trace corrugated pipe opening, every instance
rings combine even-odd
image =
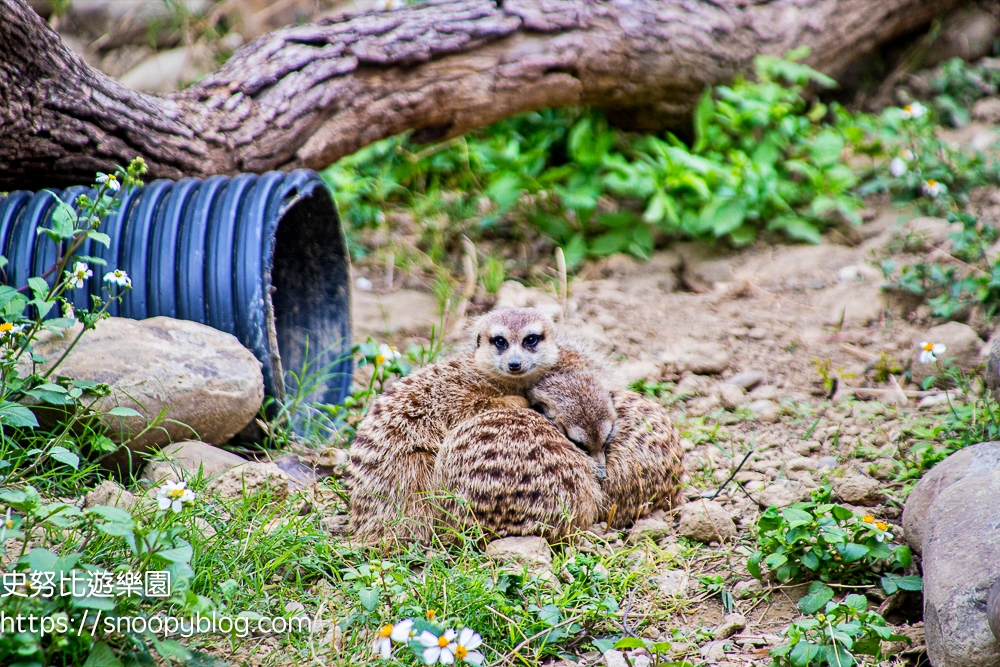
[[[297,390],[290,372],[299,373],[305,364],[324,378],[308,395],[311,402],[339,403],[347,396],[353,375],[350,351],[350,265],[344,236],[330,191],[315,171],[301,171],[174,181],[160,180],[122,194],[119,211],[106,217],[99,230],[112,238],[110,249],[88,239],[79,253],[103,258],[108,268],[96,267],[85,288],[72,291],[74,308],[90,308],[90,295],[100,295],[103,272],[118,267],[132,278],[132,289],[120,307],[109,309],[112,316],[142,319],[161,315],[203,323],[236,336],[262,363],[266,395],[281,399]],[[0,283],[22,288],[30,277],[41,275],[56,261],[53,241],[35,232],[41,226],[49,227],[56,202],[48,192],[16,191],[0,198],[0,252],[9,262],[0,275]],[[74,187],[50,192],[71,204],[89,188]]]

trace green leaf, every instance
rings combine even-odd
[[[643,639],[636,637],[623,637],[614,644],[614,649],[627,649],[646,648],[646,643]]]
[[[111,238],[106,234],[102,233],[92,230],[87,233],[87,237],[95,242],[100,243],[106,247],[110,247]]]
[[[524,189],[522,184],[522,180],[517,174],[511,173],[504,173],[492,181],[486,189],[486,194],[497,204],[500,214],[506,212],[519,198]]]
[[[541,608],[538,613],[540,620],[549,625],[554,626],[561,622],[562,616],[558,607],[553,604],[548,604]]]
[[[810,148],[810,152],[813,162],[820,167],[831,167],[839,162],[844,148],[844,141],[834,130],[824,130],[814,139]]]
[[[868,603],[867,599],[864,595],[854,594],[850,594],[844,598],[842,604],[852,608],[860,613],[866,610]]]
[[[837,545],[837,549],[841,556],[843,562],[848,563],[854,562],[869,554],[870,549],[866,546],[855,543],[848,543],[844,545]]]
[[[833,599],[834,593],[833,589],[820,582],[813,582],[807,595],[800,599],[797,605],[800,611],[804,614],[813,614],[817,612],[826,605],[826,603]]]
[[[123,663],[115,656],[111,648],[104,642],[96,642],[92,647],[85,662],[83,663],[83,667],[123,667]]]
[[[122,406],[118,406],[108,411],[107,415],[121,417],[142,417],[142,415],[134,409]]]
[[[127,511],[118,507],[103,505],[96,505],[85,510],[85,514],[91,514],[96,515],[108,521],[120,523],[127,523],[131,524],[133,518],[131,514]]]
[[[694,116],[695,132],[696,140],[691,150],[695,153],[701,153],[708,145],[708,131],[714,116],[714,105],[711,88],[706,88],[702,95],[696,108]]]
[[[34,428],[39,426],[38,422],[31,410],[16,403],[8,401],[4,401],[0,403],[0,423],[17,428]]]
[[[586,242],[582,234],[575,234],[563,248],[566,262],[568,269],[572,269],[578,266],[586,256]]]
[[[183,545],[183,546],[156,552],[155,555],[171,563],[189,563],[193,555],[193,548],[189,545]]]
[[[72,238],[77,219],[76,213],[70,205],[63,201],[58,200],[57,206],[51,217],[52,223],[52,231],[61,239]]]
[[[173,658],[186,661],[192,657],[190,651],[178,642],[174,640],[165,640],[161,641],[156,641],[154,645],[157,651],[162,657]]]
[[[789,507],[782,511],[781,515],[791,528],[811,523],[814,518],[812,514],[803,510]]]
[[[36,300],[44,300],[49,291],[49,285],[45,280],[39,277],[33,277],[28,279],[28,284]]]
[[[715,209],[711,218],[711,224],[712,230],[716,237],[720,237],[729,234],[739,228],[743,223],[746,213],[745,204],[741,201],[731,201]]]
[[[70,466],[75,470],[79,469],[80,457],[64,447],[58,446],[54,446],[49,452],[49,456],[55,460]]]
[[[912,552],[909,546],[904,545],[898,546],[894,549],[894,557],[897,563],[903,568],[909,568],[912,563]]]
[[[370,588],[363,588],[359,593],[359,597],[362,604],[365,609],[370,612],[377,606],[380,596],[380,592],[378,589]]]

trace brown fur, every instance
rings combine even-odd
[[[535,309],[495,310],[480,319],[473,332],[479,343],[474,349],[420,369],[396,382],[374,401],[369,412],[359,425],[350,451],[346,482],[350,499],[351,524],[356,538],[369,542],[393,536],[406,540],[429,538],[431,511],[420,495],[428,490],[438,451],[447,433],[460,423],[482,412],[496,408],[527,405],[523,396],[525,389],[554,363],[558,354],[551,319]],[[544,336],[531,350],[523,346],[525,328]],[[505,351],[490,343],[490,338],[502,334],[509,343]],[[503,371],[513,359],[521,364],[522,371],[517,376]]]
[[[434,501],[444,524],[460,528],[477,523],[488,537],[538,535],[554,541],[594,524],[603,494],[595,476],[595,461],[569,442],[538,414],[528,409],[504,409],[487,412],[462,423],[448,435],[443,444],[435,468],[434,485],[447,493]]]
[[[607,520],[613,508],[612,527],[620,528],[629,526],[640,517],[656,509],[668,509],[679,504],[682,497],[679,485],[684,476],[683,453],[679,436],[666,411],[661,405],[634,392],[615,392],[614,403],[618,420],[617,431],[607,446],[607,477],[601,484],[604,493],[601,520]]]

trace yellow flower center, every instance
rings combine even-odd
[[[925,351],[931,352],[933,350],[934,344],[932,343],[927,343],[921,348]]]
[[[465,658],[468,654],[468,650],[464,647],[460,645],[457,645],[455,651],[455,659],[461,660]]]
[[[385,362],[385,358],[383,355],[379,354],[375,356],[375,363],[380,365],[384,363]]]
[[[0,323],[0,333],[5,333],[10,332],[13,328],[13,324],[8,322],[3,322],[5,323]]]
[[[879,521],[875,523],[876,526],[879,530],[884,531],[888,530],[888,524],[884,522],[880,521]]]
[[[446,636],[443,635],[438,638],[438,646],[442,648],[446,647],[450,642],[449,641],[446,637]]]
[[[938,182],[937,181],[933,179],[929,179],[927,182],[927,185],[931,187],[932,187],[936,186]]]
[[[11,529],[14,527],[14,523],[13,519],[10,519],[5,522],[5,526],[7,529]]]
[[[393,629],[393,624],[388,624],[384,626],[379,630],[378,636],[382,638],[389,637]]]
[[[426,618],[429,620],[433,620],[436,616],[436,610],[432,609],[428,609],[426,612]]]
[[[875,519],[873,515],[868,514],[863,516],[862,520],[864,523],[871,524],[875,523]]]
[[[182,497],[184,493],[184,489],[179,488],[168,491],[166,495],[170,498],[176,499]]]

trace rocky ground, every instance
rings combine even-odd
[[[987,323],[936,323],[926,308],[887,293],[875,261],[888,256],[907,261],[906,248],[921,247],[920,255],[947,251],[950,225],[942,219],[914,218],[905,210],[872,202],[865,226],[849,234],[830,234],[819,246],[758,244],[742,251],[721,251],[697,244],[678,244],[657,254],[646,264],[620,255],[586,266],[570,284],[565,311],[556,293],[509,283],[499,291],[496,306],[539,306],[554,315],[566,330],[603,348],[618,368],[620,387],[639,381],[664,390],[661,396],[684,436],[685,460],[691,479],[685,494],[691,503],[673,516],[657,516],[640,523],[625,540],[649,532],[658,536],[660,546],[679,557],[661,574],[660,587],[671,592],[676,614],[661,627],[713,628],[713,640],[698,647],[692,657],[732,665],[763,659],[767,648],[798,614],[794,604],[806,587],[762,586],[745,572],[748,534],[763,508],[808,500],[810,492],[829,482],[838,501],[889,523],[897,540],[905,540],[900,513],[911,482],[901,481],[912,436],[906,426],[948,411],[946,394],[905,382],[901,371],[909,366],[917,380],[930,372],[917,362],[918,342],[929,340],[947,345],[946,355],[970,370],[985,360]],[[440,318],[434,298],[415,290],[379,291],[355,290],[355,337],[405,344],[423,339]],[[908,660],[922,651],[921,596],[911,595],[892,610],[891,619],[915,643],[900,654]],[[717,573],[736,576],[734,614],[726,615],[718,596],[706,596],[698,582]],[[678,537],[699,539],[712,545],[682,558]],[[635,605],[639,615],[662,606],[662,600],[646,599]],[[729,485],[722,486],[749,452],[749,458]]]

